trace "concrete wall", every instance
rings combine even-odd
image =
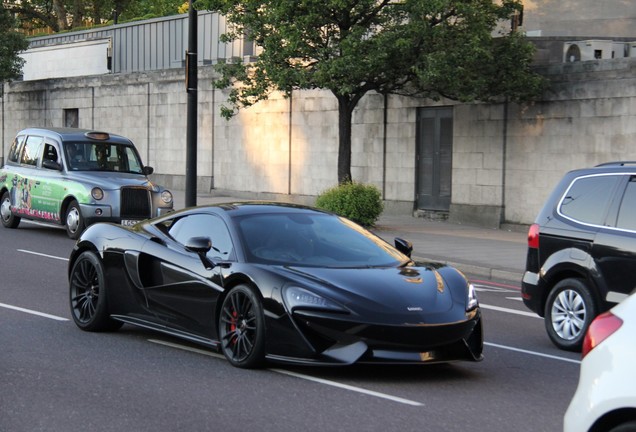
[[[502,223],[531,224],[548,193],[565,171],[611,160],[636,158],[636,59],[613,60],[554,65],[543,71],[554,83],[542,102],[529,105],[482,104],[454,105],[454,127],[451,221],[497,227]],[[296,92],[288,100],[279,94],[244,111],[229,121],[219,117],[219,108],[226,100],[228,94],[211,88],[212,68],[204,67],[199,70],[198,190],[202,192],[231,193],[238,196],[281,199],[312,203],[316,195],[337,183],[337,102],[330,92],[320,90]],[[154,72],[21,82],[5,84],[2,105],[3,160],[15,132],[27,126],[62,126],[64,109],[79,109],[79,127],[109,131],[128,136],[136,143],[144,160],[156,170],[155,179],[175,189],[185,188],[186,128],[186,96],[182,69]],[[451,101],[430,102],[426,100],[371,94],[363,98],[353,116],[352,175],[356,181],[375,184],[382,192],[389,212],[411,213],[415,205],[416,164],[416,113],[418,107],[441,105],[453,106]]]

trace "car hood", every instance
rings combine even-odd
[[[444,278],[439,268],[429,267],[349,268],[332,268],[286,267],[289,279],[304,280],[304,286],[309,286],[311,290],[337,302],[359,315],[371,316],[382,321],[397,319],[398,322],[433,323],[437,314],[444,315],[454,308],[464,314],[465,304],[465,294],[453,297],[453,291]],[[465,278],[455,278],[464,284],[460,287],[453,287],[455,291],[467,292]],[[454,270],[444,266],[445,271]]]
[[[118,172],[101,172],[97,171],[85,172],[74,171],[69,178],[75,181],[79,181],[94,185],[98,185],[104,189],[118,189],[123,186],[140,186],[154,188],[156,187],[144,174],[138,174]]]

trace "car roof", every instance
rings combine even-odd
[[[63,142],[66,141],[81,141],[100,142],[101,140],[92,139],[86,136],[87,133],[106,133],[109,135],[109,139],[103,141],[127,144],[131,144],[130,140],[122,136],[116,134],[112,134],[107,132],[75,128],[41,128],[35,127],[33,128],[27,128],[20,131],[17,135],[30,135],[35,134],[53,138]]]
[[[332,213],[304,205],[282,202],[260,201],[243,201],[241,202],[233,202],[212,204],[192,207],[182,210],[184,212],[191,212],[204,211],[207,209],[219,211],[225,213],[231,217],[238,217],[246,215],[261,214],[303,213],[333,215]]]

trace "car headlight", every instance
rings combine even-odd
[[[347,311],[334,302],[310,291],[302,288],[291,286],[293,287],[287,287],[284,292],[284,296],[285,302],[289,310],[292,311],[297,308],[316,309],[322,309],[343,312]]]
[[[466,311],[470,311],[474,309],[479,305],[478,301],[476,291],[473,285],[473,284],[468,283],[467,302]]]
[[[170,191],[166,190],[164,190],[161,194],[161,199],[164,203],[169,204],[173,201],[173,197]]]
[[[104,195],[104,193],[102,189],[98,187],[94,187],[91,191],[91,195],[95,200],[99,200],[103,199]]]

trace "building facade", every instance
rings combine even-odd
[[[387,212],[445,215],[453,221],[494,227],[531,223],[548,193],[566,170],[613,160],[636,160],[636,54],[630,58],[628,29],[602,40],[592,34],[544,35],[551,21],[532,13],[531,5],[544,8],[583,2],[527,1],[523,26],[537,25],[538,65],[553,85],[540,102],[529,104],[467,104],[371,94],[364,97],[353,114],[352,173],[354,180],[376,185],[382,192]],[[155,168],[157,181],[182,190],[185,184],[186,96],[183,65],[187,29],[183,27],[186,16],[177,16],[72,35],[48,37],[31,42],[34,51],[67,44],[68,49],[95,39],[107,40],[108,73],[42,78],[3,84],[1,125],[3,146],[0,156],[3,160],[15,131],[28,126],[71,126],[115,132],[132,138],[146,162]],[[296,91],[288,99],[278,95],[241,112],[229,122],[219,116],[219,106],[226,101],[227,93],[212,88],[213,64],[220,56],[253,56],[253,47],[246,45],[223,46],[213,35],[225,31],[221,20],[216,14],[199,13],[200,55],[198,99],[198,191],[312,203],[316,195],[337,183],[337,102],[329,91]],[[568,61],[566,44],[574,42],[588,58]],[[605,40],[612,43],[596,45],[586,52],[588,42]],[[622,55],[617,55],[614,43],[622,43]],[[602,18],[597,27],[600,31],[610,18]],[[623,14],[614,20],[621,23],[630,16]],[[608,2],[620,9],[624,2]],[[612,59],[604,49],[615,51]]]

